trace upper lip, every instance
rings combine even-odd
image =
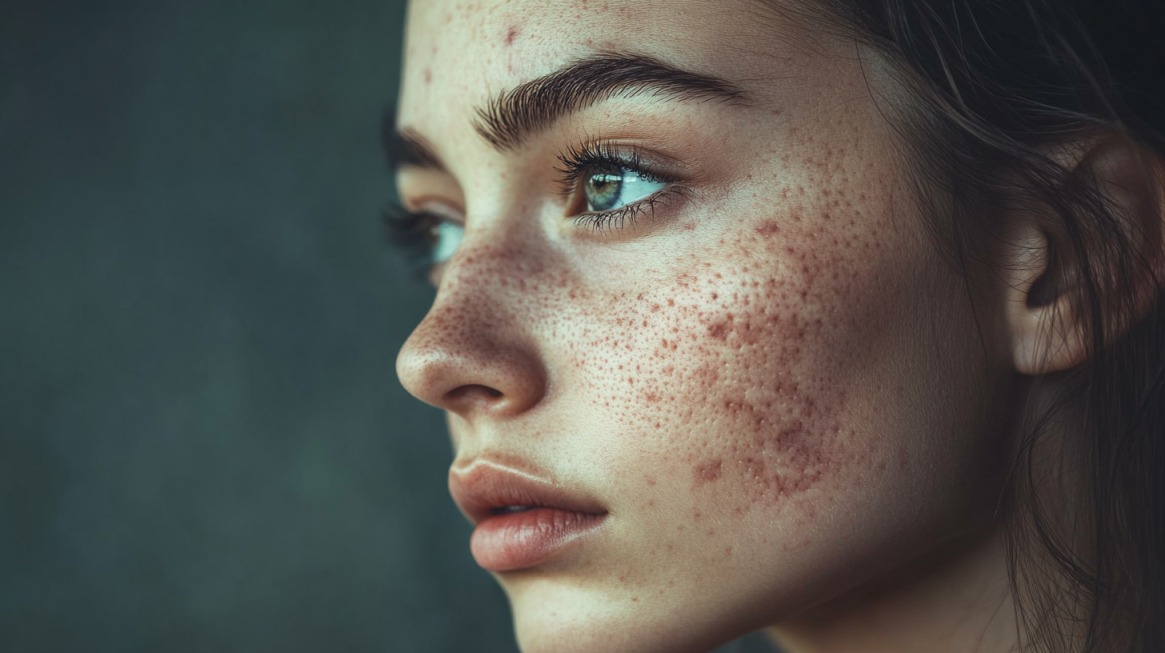
[[[456,504],[466,517],[476,525],[506,507],[538,507],[590,514],[606,514],[606,510],[594,500],[581,494],[564,489],[544,474],[506,466],[484,459],[478,459],[468,465],[451,468],[449,476],[449,490]]]

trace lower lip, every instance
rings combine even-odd
[[[478,523],[471,537],[471,551],[477,563],[486,570],[493,572],[503,572],[529,568],[545,563],[560,554],[581,538],[597,530],[607,515],[583,513],[546,508],[537,508],[529,511],[494,515]]]

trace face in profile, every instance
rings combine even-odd
[[[449,484],[459,506],[477,526],[470,544],[477,563],[494,574],[511,601],[519,641],[525,651],[702,651],[760,627],[804,621],[899,579],[950,543],[973,540],[993,444],[988,436],[999,378],[989,329],[979,330],[962,284],[935,246],[914,198],[901,138],[885,116],[898,96],[879,58],[802,16],[775,11],[761,2],[526,0],[471,3],[431,0],[412,4],[394,150],[400,198],[432,245],[435,304],[399,354],[398,373],[409,392],[446,411],[455,453]]]

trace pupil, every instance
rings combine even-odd
[[[618,173],[608,173],[595,173],[587,179],[586,188],[587,202],[591,210],[601,211],[610,209],[615,206],[621,194],[623,175]]]

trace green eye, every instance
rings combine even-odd
[[[667,184],[628,167],[621,166],[591,173],[585,177],[583,189],[587,204],[587,211],[599,212],[615,210],[633,202],[643,199],[663,189]]]

